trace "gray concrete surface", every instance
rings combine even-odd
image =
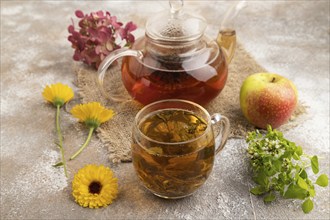
[[[192,196],[181,200],[169,201],[155,197],[139,185],[131,164],[109,165],[107,151],[95,137],[82,156],[69,163],[69,180],[65,178],[62,170],[49,166],[57,161],[59,152],[53,142],[56,137],[54,130],[54,108],[44,103],[41,94],[44,85],[56,82],[67,83],[73,87],[72,58],[73,51],[67,39],[67,27],[70,23],[76,9],[82,9],[85,13],[101,9],[110,11],[124,22],[134,20],[140,27],[138,34],[143,33],[143,25],[147,17],[167,7],[167,1],[1,1],[1,213],[1,219],[329,219],[330,213],[329,188],[317,188],[314,211],[307,215],[303,214],[300,208],[300,201],[278,199],[271,205],[265,205],[262,199],[249,195],[249,189],[252,185],[245,152],[246,146],[244,140],[234,139],[230,140],[222,153],[217,157],[214,169],[207,183]],[[249,1],[247,6],[236,21],[238,37],[247,50],[260,64],[271,72],[276,72],[291,79],[297,86],[300,100],[308,107],[300,125],[285,133],[286,137],[301,145],[307,153],[320,155],[320,171],[329,175],[329,34],[329,1]],[[87,163],[101,163],[112,167],[119,180],[120,194],[116,201],[109,207],[96,210],[82,208],[76,204],[71,196],[71,181],[75,172]],[[215,34],[223,14],[231,3],[223,1],[190,1],[185,4],[187,8],[205,16],[210,23],[208,31],[210,35]],[[62,111],[62,124],[66,146],[77,146],[83,142],[88,132],[82,131],[73,118]],[[71,155],[75,149],[67,147],[66,155]]]

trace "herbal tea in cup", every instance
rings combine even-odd
[[[227,118],[217,113],[211,116],[204,108],[197,104],[189,101],[174,99],[155,102],[146,106],[138,112],[135,118],[133,130],[132,147],[132,158],[134,167],[139,178],[144,186],[153,193],[159,197],[172,199],[186,197],[196,191],[206,180],[210,174],[213,166],[215,156],[225,145],[229,132],[229,122]],[[215,138],[212,126],[219,122],[221,129],[219,133]]]

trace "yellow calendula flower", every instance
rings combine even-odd
[[[61,83],[57,83],[55,84],[47,85],[44,90],[42,94],[45,100],[46,100],[56,106],[61,106],[72,99],[74,96],[73,90],[67,85],[65,85]]]
[[[62,161],[54,165],[55,167],[62,166],[64,167],[64,172],[67,177],[67,175],[66,164],[64,156],[63,141],[63,139],[60,126],[60,108],[67,102],[71,100],[74,96],[73,89],[68,86],[61,83],[57,83],[55,84],[47,85],[44,89],[42,93],[42,95],[46,101],[50,102],[51,103],[57,108],[56,115],[56,129],[58,136],[58,141],[57,145],[60,149],[62,158]]]
[[[101,207],[106,206],[112,203],[117,196],[118,192],[118,182],[113,173],[111,169],[102,165],[99,166],[95,165],[86,165],[75,174],[72,184],[72,194],[76,201],[80,206],[92,208],[97,208]]]
[[[89,128],[89,133],[86,141],[74,155],[70,157],[70,160],[74,159],[75,157],[79,155],[82,151],[88,144],[90,142],[93,131],[102,123],[103,123],[111,119],[114,115],[114,111],[110,109],[107,109],[98,102],[92,102],[90,103],[82,104],[74,106],[71,111],[71,113],[74,117],[78,118],[80,122],[84,122]]]
[[[92,127],[97,128],[100,124],[105,122],[109,120],[113,117],[114,113],[112,109],[107,109],[98,102],[92,102],[90,103],[77,105],[72,108],[71,112],[74,117],[78,118],[80,122],[84,122],[88,127]]]

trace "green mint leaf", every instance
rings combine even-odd
[[[286,198],[293,199],[301,199],[301,200],[305,199],[308,195],[308,191],[307,191],[304,189],[296,185],[292,184],[290,184],[287,190],[284,194],[285,199]]]
[[[295,149],[295,153],[299,156],[301,156],[303,153],[302,147],[301,146],[297,146],[296,151]]]
[[[302,207],[303,212],[307,214],[308,213],[313,210],[314,205],[312,200],[308,198],[309,199],[307,199],[303,202]]]
[[[308,185],[305,181],[304,179],[299,176],[298,179],[297,183],[299,187],[303,189],[308,190]]]
[[[293,158],[296,160],[300,160],[300,159],[299,155],[295,152],[293,154]]]
[[[268,133],[271,133],[272,132],[272,128],[271,125],[267,125],[267,129]]]
[[[299,176],[304,179],[307,179],[308,177],[307,172],[303,169],[300,174]]]
[[[278,172],[272,167],[268,169],[265,169],[264,171],[267,177],[270,177],[276,174]]]
[[[273,166],[274,170],[278,171],[276,172],[281,172],[282,168],[282,164],[281,161],[277,160],[273,162]]]
[[[269,184],[269,181],[267,177],[264,172],[260,172],[256,177],[255,175],[254,181],[258,184],[262,186],[266,186],[265,187]]]
[[[317,156],[313,156],[311,159],[311,166],[314,174],[317,174],[319,171],[318,157]]]
[[[308,190],[311,197],[314,197],[315,195],[315,190],[312,188],[311,188]]]
[[[54,165],[53,166],[53,167],[57,167],[62,166],[64,165],[62,161],[60,162],[59,162]]]
[[[320,186],[323,187],[329,186],[328,185],[328,176],[325,174],[321,174],[317,179],[315,183]]]
[[[265,193],[266,191],[264,187],[262,186],[257,186],[253,188],[249,191],[254,195],[261,195]]]
[[[275,199],[275,195],[271,192],[269,194],[265,196],[263,200],[264,200],[265,203],[269,203],[273,201]]]

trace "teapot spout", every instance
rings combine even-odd
[[[216,41],[219,46],[222,50],[223,51],[226,58],[227,63],[228,65],[231,61],[234,55],[236,47],[236,31],[232,29],[220,29]]]
[[[227,63],[230,63],[234,55],[236,46],[236,34],[234,22],[235,17],[237,16],[242,9],[246,7],[246,1],[244,0],[236,3],[231,6],[231,8],[227,11],[221,24],[219,32],[216,40],[218,45],[220,46],[223,51],[226,57]]]

